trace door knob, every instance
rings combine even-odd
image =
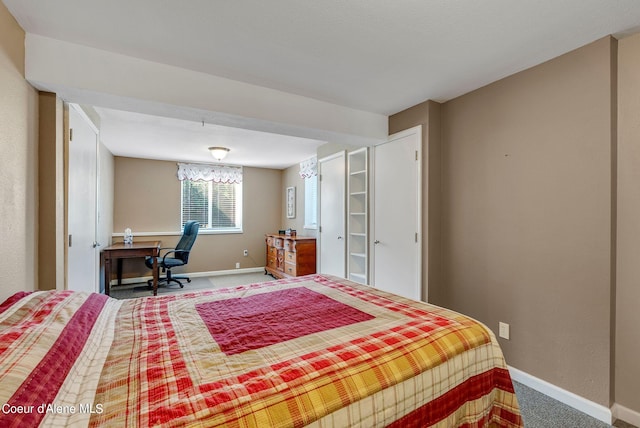
[[[379,240],[375,240],[374,243],[374,244],[378,244],[381,242]]]
[[[340,240],[342,239],[342,236],[338,236],[337,239]]]

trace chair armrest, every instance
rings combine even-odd
[[[163,264],[166,258],[169,254],[176,254],[176,255],[180,253],[186,253],[190,252],[186,250],[181,250],[171,249],[171,251],[166,252],[162,258],[162,260]]]
[[[164,250],[169,250],[165,255],[176,251],[176,250],[174,247],[160,247],[158,250],[159,258],[161,253]],[[181,251],[179,250],[177,250],[177,251]]]

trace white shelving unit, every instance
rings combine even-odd
[[[368,151],[366,147],[348,153],[348,202],[347,206],[348,214],[348,242],[347,249],[348,259],[347,263],[348,279],[363,284],[368,283],[368,231],[369,227],[368,216],[369,207],[368,158]]]

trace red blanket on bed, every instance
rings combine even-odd
[[[0,308],[0,405],[0,426],[89,424],[93,426],[274,426],[334,425],[387,426],[523,426],[513,388],[500,349],[490,331],[470,318],[437,307],[406,299],[346,281],[318,275],[222,290],[119,301],[101,295],[67,292],[39,292],[18,296]]]

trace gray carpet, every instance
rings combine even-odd
[[[185,293],[199,290],[215,288],[223,288],[268,281],[273,281],[274,278],[261,272],[243,274],[225,275],[206,277],[194,277],[190,284],[183,280],[184,288],[180,288],[177,284],[173,283],[169,286],[166,285],[158,287],[158,296],[175,293]],[[111,287],[110,296],[117,299],[127,299],[152,296],[153,294],[151,290],[146,283],[131,284]]]
[[[514,382],[516,393],[526,428],[607,428],[611,426],[562,403],[550,397],[517,382]],[[635,428],[634,426],[621,421],[616,421],[613,426],[620,428]]]
[[[526,428],[607,428],[611,426],[587,415],[541,393],[514,381],[516,392]],[[187,292],[213,288],[222,288],[275,280],[270,276],[261,272],[255,273],[193,278],[191,283],[186,283],[182,290],[178,285],[174,284],[169,287],[165,286],[158,289],[158,295]],[[153,296],[151,292],[145,283],[112,287],[111,296],[118,299],[126,299],[140,297]],[[613,427],[624,428],[638,428],[621,421],[616,421]]]

